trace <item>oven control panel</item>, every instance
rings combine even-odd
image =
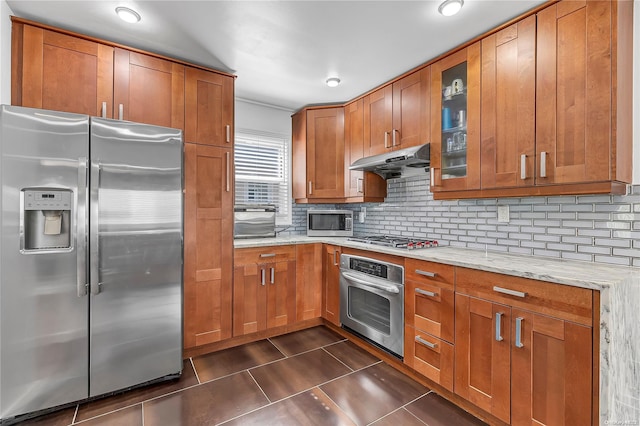
[[[340,269],[343,271],[350,271],[357,272],[392,282],[402,284],[404,283],[404,267],[401,265],[382,261],[375,259],[347,254],[341,254]]]

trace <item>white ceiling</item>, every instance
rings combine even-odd
[[[540,0],[466,0],[462,10],[457,16],[446,18],[436,12],[440,1],[314,1],[308,0],[286,1],[108,1],[6,0],[15,15],[98,37],[236,74],[236,97],[294,110],[308,104],[331,103],[347,101],[544,2]],[[114,12],[115,6],[129,6],[143,15],[141,22],[131,25],[119,20]],[[336,88],[329,88],[323,83],[329,75],[342,78],[342,84]]]

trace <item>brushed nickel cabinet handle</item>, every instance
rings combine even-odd
[[[540,154],[540,177],[546,178],[547,176],[546,163],[546,159],[547,153],[543,151]]]
[[[123,104],[119,104],[118,111],[118,118],[121,122],[123,120],[124,110],[124,106]]]
[[[308,194],[311,195],[312,193],[312,181],[309,181],[308,184]]]
[[[503,337],[501,335],[501,324],[503,313],[496,313],[495,335],[495,340],[498,341],[503,341]]]
[[[362,194],[363,192],[363,178],[357,178],[356,192]]]
[[[230,178],[231,180],[230,171],[230,152],[226,152],[226,192],[230,192]]]
[[[107,102],[102,102],[101,115],[102,118],[106,118],[107,116]]]
[[[273,267],[271,268],[270,269],[270,283],[273,284],[274,284],[275,278],[275,268]]]
[[[427,341],[423,339],[419,336],[416,336],[415,341],[419,343],[432,349],[438,348],[437,347],[437,343],[432,343]]]
[[[392,129],[392,147],[395,147],[396,145],[396,135],[397,129]]]
[[[521,317],[517,317],[515,327],[516,325],[515,336],[515,345],[517,348],[521,348],[525,346],[523,345],[522,340],[522,323],[524,319]]]
[[[226,143],[230,143],[231,142],[230,131],[230,125],[226,125]]]
[[[265,284],[265,269],[261,269],[261,285],[264,286]]]
[[[434,278],[437,276],[437,273],[426,271],[416,269],[415,272],[416,274],[429,277]]]
[[[416,288],[415,291],[418,294],[430,297],[436,297],[439,295],[436,293]]]
[[[527,295],[527,293],[499,287],[495,286],[494,285],[493,290],[493,291],[504,294],[518,297],[525,298]]]
[[[384,148],[388,148],[391,146],[388,146],[388,140],[389,132],[386,132],[385,130],[384,135]]]
[[[266,258],[275,257],[276,255],[276,253],[262,253],[264,254],[260,254],[261,259],[262,258]]]
[[[333,254],[333,264],[334,266],[338,266],[337,257],[337,252],[339,251],[334,249]]]
[[[526,180],[527,176],[526,171],[526,154],[522,154],[520,160],[521,158],[521,180]]]

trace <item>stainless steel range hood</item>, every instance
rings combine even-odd
[[[426,144],[418,146],[411,147],[400,150],[362,158],[354,162],[349,168],[351,170],[358,170],[374,172],[385,179],[395,178],[410,175],[414,175],[420,173],[424,173],[429,166],[430,162],[430,144]]]

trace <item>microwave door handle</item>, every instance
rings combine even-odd
[[[390,293],[397,294],[401,291],[399,289],[397,286],[380,284],[374,282],[368,281],[363,280],[347,272],[343,272],[342,275],[348,280],[354,282],[358,284],[377,289]]]
[[[345,229],[346,231],[350,231],[352,229],[352,225],[353,219],[349,217],[346,217],[345,220]]]

